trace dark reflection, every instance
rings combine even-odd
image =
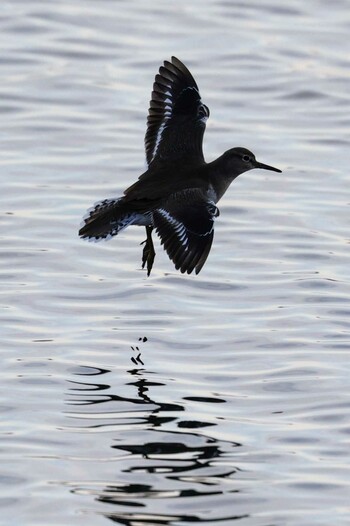
[[[216,398],[212,397],[201,397],[187,396],[189,397],[184,397],[184,400],[196,401],[208,403],[225,403],[225,400],[221,399],[217,397]]]
[[[82,406],[83,412],[70,412],[71,416],[83,419],[85,430],[120,426],[120,431],[116,430],[111,447],[117,455],[115,462],[115,478],[103,487],[87,483],[86,487],[74,487],[73,492],[89,492],[99,501],[109,506],[103,514],[113,522],[132,526],[185,523],[196,522],[217,523],[245,518],[246,514],[239,513],[235,501],[239,493],[234,477],[239,470],[233,466],[234,453],[239,443],[219,440],[205,434],[205,429],[218,424],[189,418],[183,418],[186,406],[178,403],[163,402],[159,400],[159,388],[164,387],[165,383],[152,380],[154,373],[137,368],[127,371],[132,380],[118,386],[123,395],[113,393],[115,388],[106,383],[107,378],[111,381],[115,380],[115,374],[108,370],[88,367],[83,367],[77,375],[79,379],[70,382],[70,404]],[[187,400],[196,401],[206,404],[225,402],[225,400],[211,397],[186,397]],[[84,406],[93,406],[98,412],[90,410]],[[157,394],[152,397],[152,387]],[[101,416],[106,416],[106,420],[101,420]],[[120,463],[117,459],[120,452]]]

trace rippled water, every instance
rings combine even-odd
[[[348,526],[350,519],[350,419],[349,182],[349,5],[347,1],[276,1],[115,2],[20,0],[1,3],[0,109],[1,117],[1,309],[2,371],[1,524],[32,525],[183,525],[192,523],[252,526]],[[108,244],[87,244],[77,238],[77,229],[84,211],[96,200],[121,193],[143,171],[145,120],[152,82],[160,63],[174,54],[188,64],[197,79],[205,103],[212,109],[204,144],[208,161],[235,145],[250,147],[261,161],[283,168],[283,174],[253,170],[236,180],[220,205],[213,249],[200,276],[179,275],[158,245],[154,271],[149,280],[140,268],[142,229],[130,229]]]

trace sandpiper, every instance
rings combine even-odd
[[[146,157],[148,168],[135,183],[125,190],[122,197],[106,199],[99,202],[89,211],[79,232],[80,237],[96,240],[111,238],[130,225],[145,226],[147,238],[143,243],[142,268],[146,266],[148,277],[152,270],[155,254],[151,231],[156,231],[169,257],[181,272],[191,274],[194,269],[197,275],[206,261],[212,245],[215,219],[220,215],[216,205],[236,177],[249,170],[258,168],[280,172],[277,168],[258,162],[252,152],[245,148],[239,147],[232,148],[210,163],[205,162],[202,149],[202,142],[209,111],[208,107],[202,102],[198,87],[191,73],[179,59],[172,57],[171,62],[165,61],[155,78],[148,115],[145,142]]]

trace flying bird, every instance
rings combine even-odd
[[[149,277],[153,266],[155,255],[152,232],[156,231],[165,250],[177,269],[184,273],[200,272],[208,257],[213,241],[215,220],[219,215],[218,203],[234,179],[244,172],[256,168],[281,172],[281,170],[257,161],[254,154],[246,148],[238,147],[230,149],[214,161],[206,163],[203,154],[202,145],[209,109],[202,101],[197,84],[187,67],[175,56],[169,61],[165,61],[155,78],[148,114],[145,142],[147,169],[124,193],[122,197],[105,199],[95,204],[88,212],[79,233],[80,237],[94,240],[109,239],[131,225],[145,226],[146,231],[142,259],[142,268],[146,268]]]

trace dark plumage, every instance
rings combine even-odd
[[[152,230],[155,229],[169,257],[180,271],[190,274],[194,269],[197,275],[206,261],[213,241],[215,218],[220,214],[216,204],[221,198],[233,180],[242,173],[256,167],[280,172],[280,170],[258,162],[253,153],[244,148],[232,148],[210,164],[205,162],[202,149],[202,144],[206,121],[209,116],[209,108],[202,103],[196,82],[186,66],[173,56],[171,62],[165,61],[155,78],[147,121],[145,145],[148,168],[133,185],[126,189],[122,198],[102,200],[89,211],[79,232],[80,237],[92,239],[108,239],[132,224],[146,227],[147,237],[143,251],[142,267],[147,266],[148,276],[151,272],[155,254],[152,239]]]

